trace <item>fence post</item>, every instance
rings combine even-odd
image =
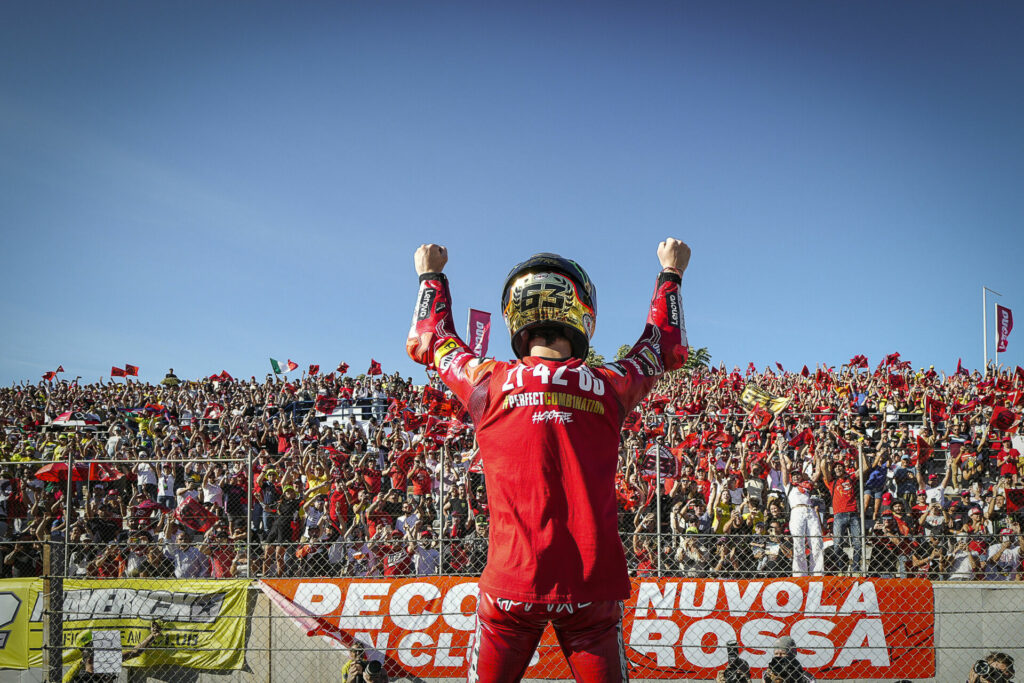
[[[655,494],[656,514],[656,544],[657,562],[656,567],[657,575],[660,579],[662,575],[662,550],[661,546],[662,538],[662,522],[661,518],[662,502],[661,498],[662,494],[661,469],[660,465],[661,461],[661,450],[659,446],[655,451],[656,467],[655,480],[656,490]],[[655,441],[656,446],[658,441]]]
[[[255,500],[252,464],[252,452],[250,448],[247,452],[247,476],[246,493],[248,498],[246,508],[246,551],[245,555],[246,561],[246,572],[248,577],[252,578],[254,574],[251,561],[252,510]]]
[[[446,490],[445,485],[445,477],[448,446],[442,444],[440,459],[440,470],[438,498],[438,507],[437,516],[439,520],[438,548],[439,554],[437,567],[436,571],[438,575],[443,575],[443,561],[445,545],[445,520],[443,514]]]
[[[48,601],[46,612],[48,625],[47,632],[47,642],[43,644],[48,660],[48,680],[52,683],[59,683],[63,676],[63,613],[64,609],[63,600],[63,568],[65,560],[65,544],[52,542],[47,545],[49,561],[44,573],[47,577],[48,587],[43,589]]]

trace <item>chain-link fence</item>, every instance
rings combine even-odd
[[[274,497],[265,496],[274,468],[254,465],[253,455],[204,461],[202,472],[217,472],[223,486],[210,487],[211,479],[188,476],[179,490],[167,491],[117,475],[105,461],[77,461],[72,453],[67,462],[33,463],[54,468],[32,524],[15,521],[2,551],[6,579],[0,587],[4,667],[0,679],[46,680],[349,680],[464,679],[475,624],[476,580],[487,561],[489,538],[487,482],[471,465],[463,478],[431,487],[397,486],[387,477],[360,480],[356,490],[339,493],[335,484],[318,493],[313,469],[301,494],[282,481]],[[619,528],[633,587],[624,607],[623,650],[631,678],[712,680],[725,670],[735,677],[748,666],[758,678],[770,667],[779,637],[792,636],[800,665],[820,680],[956,680],[991,651],[1020,656],[1024,592],[1019,515],[993,498],[961,501],[946,481],[938,511],[918,489],[893,491],[881,506],[861,475],[854,479],[854,512],[837,512],[831,489],[819,478],[806,503],[794,504],[781,485],[750,486],[729,480],[727,460],[721,472],[692,466],[655,440],[625,451],[618,484]],[[541,639],[526,676],[538,679],[572,678],[551,629]],[[941,474],[947,451],[937,448],[927,471]],[[248,484],[230,491],[232,476]]]

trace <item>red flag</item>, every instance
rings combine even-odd
[[[110,376],[113,377],[125,377],[127,372],[123,369],[112,365]]]
[[[59,365],[55,372],[58,373],[64,373],[65,371],[62,365]]]
[[[798,447],[807,443],[813,446],[814,442],[813,432],[810,428],[806,428],[795,437],[788,442],[791,447]]]
[[[642,417],[639,412],[635,410],[629,413],[624,421],[623,429],[634,432],[640,432],[642,421]]]
[[[334,412],[339,401],[335,398],[324,395],[319,395],[315,402],[315,410],[328,415]]]
[[[1013,328],[1013,319],[1011,309],[998,305],[996,306],[997,322],[997,351],[1001,353],[1006,351],[1008,343],[1008,337]]]
[[[467,338],[469,341],[469,345],[475,355],[479,357],[485,357],[488,346],[490,327],[490,313],[470,308],[468,320]]]
[[[308,373],[310,376],[314,376],[318,374],[320,369],[319,365],[310,364],[309,366]]]
[[[182,524],[197,532],[204,533],[208,530],[218,521],[217,515],[203,507],[195,498],[190,497],[183,500],[175,511],[175,517]]]
[[[338,365],[336,370],[340,375],[344,375],[349,368],[349,364],[343,362]]]
[[[926,414],[930,415],[932,419],[940,419],[944,420],[948,418],[947,408],[947,404],[929,396],[925,400],[925,410]]]
[[[383,375],[381,364],[372,358],[371,360],[370,366],[367,372],[368,375]]]
[[[1024,509],[1024,488],[1008,488],[1004,490],[1006,505],[1006,511],[1009,513],[1017,512]]]
[[[298,364],[293,361],[289,359],[288,358],[286,368],[286,372],[289,372],[294,370],[298,368]]]
[[[931,457],[934,449],[926,443],[928,442],[921,436],[919,434],[916,438],[915,447],[915,455],[912,459],[912,464],[916,465],[926,463]]]
[[[848,361],[850,366],[860,368],[869,368],[867,356],[857,354],[852,358]]]
[[[891,354],[886,355],[883,364],[886,366],[890,366],[899,362],[900,358],[900,353],[896,352]]]
[[[754,408],[748,416],[749,421],[750,421],[756,430],[764,429],[771,421],[773,417],[772,413],[762,408],[759,404],[755,404]]]
[[[963,374],[964,375],[969,375],[969,373],[962,365],[962,359],[958,357],[958,362],[956,371],[954,376]]]
[[[1015,372],[1014,374],[1015,378],[1017,378],[1024,379],[1024,369],[1020,366],[1016,366]]]
[[[779,370],[781,372],[785,372],[781,363],[777,362],[775,362],[775,364]]]
[[[809,370],[807,366],[808,365],[804,365],[800,373],[803,377],[809,377]]]
[[[748,376],[755,373],[756,371],[755,364],[751,361],[748,366],[748,368],[746,374]]]
[[[127,364],[125,366],[125,376],[138,376],[139,367]]]
[[[54,379],[56,375],[56,373],[52,371],[47,371],[42,377],[43,379],[48,381]]]
[[[104,462],[92,461],[89,465],[89,480],[104,482],[114,481],[123,477],[123,473],[118,470],[113,464]]]
[[[220,380],[225,381],[229,381],[233,380],[233,378],[226,370],[222,370],[222,372],[219,377]]]
[[[1001,431],[1014,431],[1018,418],[1014,412],[1008,409],[999,406],[995,406],[990,420],[990,426]]]
[[[908,385],[906,380],[903,376],[895,374],[890,374],[889,377],[888,382],[891,388],[903,391],[908,390]]]

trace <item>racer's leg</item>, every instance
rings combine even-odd
[[[628,668],[622,634],[622,603],[614,601],[603,601],[580,605],[552,605],[555,610],[563,610],[554,616],[552,623],[561,647],[576,681],[590,683],[625,683],[628,679]]]
[[[545,605],[537,605],[495,598],[481,591],[478,602],[476,627],[469,653],[467,679],[468,683],[502,683],[522,680],[550,616]]]

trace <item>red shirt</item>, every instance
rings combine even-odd
[[[413,486],[413,494],[421,496],[431,493],[432,488],[432,477],[428,470],[422,467],[416,469],[410,473],[409,478],[412,482]]]
[[[826,484],[832,496],[832,510],[834,514],[845,513],[855,513],[858,511],[857,502],[857,491],[852,480],[848,476],[833,480]]]
[[[382,475],[380,470],[373,467],[366,467],[359,470],[359,473],[362,477],[366,489],[368,493],[376,495],[381,491]]]
[[[407,545],[403,543],[392,545],[385,545],[381,547],[382,556],[381,561],[384,576],[404,576],[413,574],[413,553],[409,552]]]
[[[421,283],[416,314],[407,344],[408,353],[416,361],[437,369],[444,381],[468,409],[477,431],[491,512],[489,556],[478,587],[496,597],[546,604],[626,599],[631,591],[625,556],[619,534],[615,485],[620,430],[624,420],[665,370],[682,366],[687,353],[677,275],[661,274],[643,335],[627,356],[618,362],[591,369],[578,359],[559,361],[530,356],[513,364],[478,358],[456,335],[446,277],[432,276]]]

